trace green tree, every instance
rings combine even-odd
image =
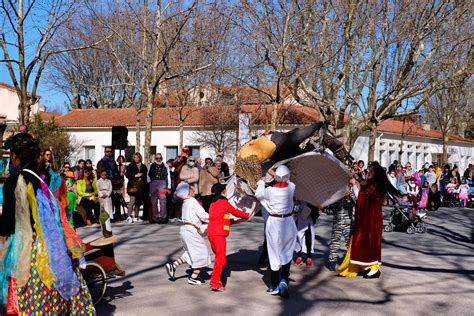
[[[48,121],[43,121],[39,114],[35,114],[29,124],[29,130],[30,134],[41,141],[41,150],[47,149],[51,149],[53,153],[55,165],[60,165],[64,162],[67,161],[74,151],[74,142],[69,133],[57,123],[54,117]]]

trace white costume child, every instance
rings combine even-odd
[[[171,279],[174,279],[175,269],[181,264],[185,262],[189,264],[193,269],[193,273],[188,279],[188,284],[199,285],[206,283],[199,275],[201,268],[205,267],[211,264],[211,260],[207,244],[202,234],[206,229],[209,220],[209,216],[194,197],[194,193],[191,187],[186,182],[181,182],[176,189],[176,193],[177,197],[183,199],[182,210],[182,217],[183,225],[180,230],[181,240],[183,244],[184,252],[180,258],[174,262],[166,264],[168,273]]]
[[[295,222],[292,215],[293,211],[294,203],[295,184],[289,181],[290,171],[286,166],[282,165],[277,168],[275,172],[275,185],[266,187],[265,181],[261,180],[257,183],[257,188],[255,195],[269,214],[265,228],[265,233],[271,272],[271,282],[272,288],[267,291],[268,294],[275,295],[279,294],[285,297],[289,296],[288,285],[291,262],[295,248],[297,231]]]
[[[97,180],[97,186],[99,198],[100,207],[104,209],[109,215],[110,219],[113,219],[113,208],[111,196],[112,194],[112,184],[110,180],[108,179],[99,178],[99,180]]]
[[[314,252],[315,230],[315,221],[319,216],[319,211],[314,207],[305,202],[301,201],[299,203],[299,210],[296,222],[297,228],[297,241],[295,250],[297,253],[297,257],[294,263],[300,265],[303,261],[302,254],[304,253],[306,257],[306,261],[305,262],[307,266],[312,266],[312,255]]]

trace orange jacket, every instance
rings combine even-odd
[[[231,221],[230,214],[240,218],[249,218],[250,214],[241,211],[235,208],[230,204],[226,198],[220,197],[217,201],[213,202],[210,207],[209,213],[208,236],[229,236]]]

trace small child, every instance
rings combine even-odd
[[[225,290],[224,286],[222,285],[221,278],[222,273],[226,265],[226,238],[230,232],[230,225],[235,222],[230,218],[230,214],[243,219],[248,219],[251,215],[235,208],[229,203],[226,197],[226,189],[224,184],[217,183],[212,186],[211,191],[213,195],[213,201],[210,206],[209,213],[208,238],[210,242],[212,250],[215,255],[215,261],[210,282],[212,291],[217,291],[221,292]]]
[[[66,182],[67,192],[68,202],[67,213],[67,217],[71,226],[74,227],[73,215],[75,211],[77,206],[76,195],[74,186],[73,181],[72,179],[67,179]]]
[[[188,279],[188,284],[195,285],[201,285],[205,284],[205,280],[199,276],[203,268],[208,266],[211,262],[207,244],[204,239],[203,234],[206,229],[209,219],[209,215],[195,198],[194,188],[185,182],[181,182],[176,189],[176,196],[183,201],[182,206],[182,218],[183,224],[180,229],[181,240],[183,245],[184,251],[180,258],[172,262],[166,264],[167,272],[173,282],[175,279],[175,273],[177,268],[184,263],[188,263],[191,267],[192,271]]]
[[[400,206],[408,209],[408,208],[412,207],[412,202],[411,204],[408,198],[408,196],[407,194],[403,194],[402,196],[401,194],[401,201],[400,199],[399,204]]]
[[[303,260],[303,252],[306,257],[305,263],[308,267],[312,265],[312,255],[314,251],[315,230],[314,226],[319,215],[319,209],[316,207],[304,201],[299,202],[297,221],[296,219],[298,233],[297,234],[297,239],[296,248],[297,256],[295,260],[295,264],[298,265],[302,264]]]
[[[414,205],[412,202],[411,203],[407,194],[402,194],[401,197],[401,201],[400,199],[399,204],[403,209],[404,207],[404,213],[409,217],[413,219],[417,218],[416,217],[416,208],[415,210]]]
[[[408,194],[413,204],[413,208],[417,208],[417,197],[419,193],[419,189],[415,182],[415,180],[413,177],[409,179],[408,186]]]
[[[97,186],[99,198],[100,207],[104,209],[107,213],[108,214],[110,219],[113,219],[113,208],[111,196],[112,194],[112,184],[110,180],[108,178],[107,171],[103,170],[100,175],[100,179],[97,182]]]
[[[457,192],[457,187],[456,180],[457,179],[453,178],[450,180],[450,184],[449,182],[446,187],[446,191],[450,194],[456,194]]]
[[[459,199],[461,206],[465,208],[467,204],[468,198],[468,194],[470,189],[468,184],[467,183],[465,178],[464,177],[461,181],[461,184],[458,189],[459,195]]]

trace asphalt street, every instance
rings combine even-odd
[[[226,289],[223,293],[211,292],[208,285],[201,286],[189,285],[186,278],[187,266],[183,265],[177,271],[178,279],[173,282],[169,280],[164,266],[166,262],[178,258],[182,252],[179,231],[180,224],[159,225],[115,223],[113,230],[120,238],[115,247],[116,260],[128,272],[126,276],[109,280],[104,300],[96,307],[99,315],[284,315],[443,315],[471,315],[474,308],[474,209],[442,209],[429,215],[426,220],[428,232],[421,234],[408,235],[402,232],[383,233],[382,274],[381,279],[344,278],[336,276],[325,267],[328,253],[328,242],[331,232],[332,216],[322,214],[316,225],[316,253],[313,267],[292,266],[290,281],[291,298],[285,299],[265,294],[269,280],[267,269],[257,264],[263,233],[263,224],[259,219],[234,225],[228,240],[228,275]],[[98,227],[80,228],[79,233],[86,241],[101,235]],[[211,273],[212,265],[206,273]]]

